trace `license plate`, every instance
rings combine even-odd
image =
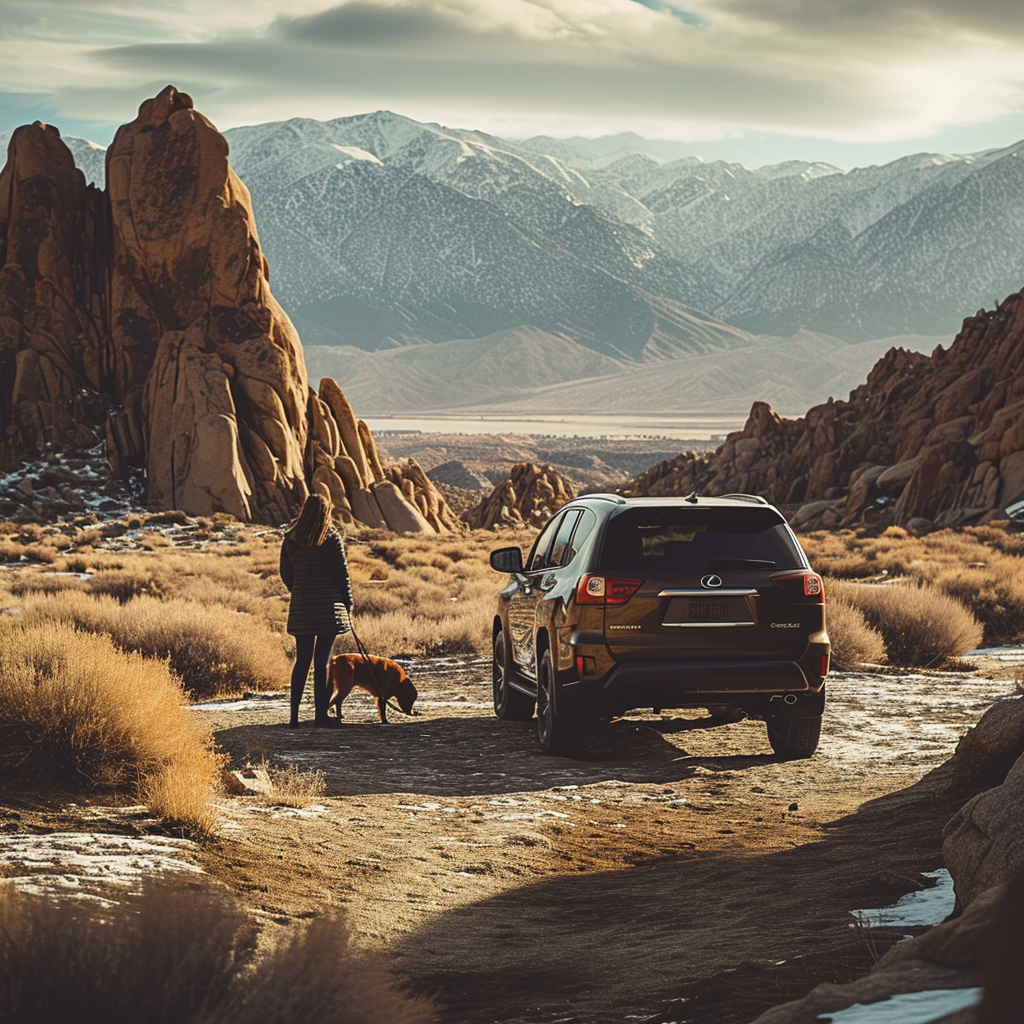
[[[688,618],[692,621],[720,621],[726,619],[728,615],[728,604],[724,602],[715,602],[691,601],[688,605]]]

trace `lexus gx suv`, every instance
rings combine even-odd
[[[524,563],[518,546],[492,551],[489,564],[512,578],[500,593],[493,623],[493,690],[495,714],[503,720],[529,721],[536,711],[540,749],[546,753],[575,754],[588,723],[609,719],[630,709],[705,707],[715,714],[762,719],[773,751],[787,759],[810,757],[818,746],[831,648],[825,625],[823,585],[780,512],[759,496],[632,498],[597,494],[574,499],[557,512],[543,528]]]

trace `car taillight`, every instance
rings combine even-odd
[[[787,574],[775,575],[771,577],[773,584],[786,592],[791,599],[800,600],[820,604],[824,602],[824,591],[822,578],[818,574],[811,572],[800,572]]]
[[[645,581],[637,579],[612,577],[592,574],[584,574],[577,587],[576,598],[578,604],[623,604],[630,599]]]

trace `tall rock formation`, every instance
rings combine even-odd
[[[170,86],[142,104],[135,120],[121,127],[107,153],[107,193],[87,185],[57,130],[37,122],[14,132],[0,185],[0,461],[9,466],[45,449],[89,448],[103,440],[114,473],[145,469],[147,505],[202,514],[223,511],[244,519],[280,522],[292,515],[312,487],[334,496],[343,517],[372,526],[409,531],[450,529],[456,520],[421,470],[406,489],[385,474],[368,428],[356,420],[339,387],[325,379],[318,395],[309,388],[300,338],[269,290],[269,270],[259,245],[248,191],[229,166],[227,142],[185,95]],[[342,481],[349,464],[356,469],[351,492]]]
[[[996,517],[1024,495],[1024,299],[1017,292],[994,309],[968,318],[949,349],[938,348],[930,357],[897,349],[890,350],[846,401],[831,401],[813,408],[800,420],[783,420],[765,403],[755,403],[746,424],[710,456],[686,453],[642,473],[628,489],[632,494],[758,493],[779,504],[803,504],[795,520],[801,526],[853,524],[869,521],[957,526]]]
[[[488,529],[498,526],[526,526],[539,528],[562,506],[577,495],[573,484],[549,465],[540,466],[527,462],[513,465],[508,479],[501,482],[475,507],[466,514],[465,519],[471,527]]]

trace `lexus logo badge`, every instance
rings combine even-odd
[[[718,575],[707,575],[701,579],[701,586],[705,588],[716,588],[721,586],[723,581]]]

